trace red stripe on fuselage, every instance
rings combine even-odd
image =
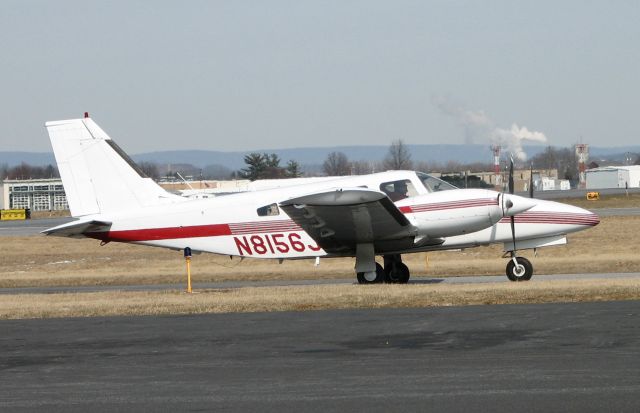
[[[172,239],[206,237],[253,234],[258,233],[287,232],[295,232],[303,230],[291,220],[279,220],[277,221],[249,222],[239,223],[173,227],[145,229],[126,230],[103,232],[97,232],[85,233],[86,236],[106,241],[146,241]]]
[[[481,199],[465,200],[425,204],[419,204],[408,206],[400,206],[399,210],[404,213],[410,213],[429,212],[454,209],[471,208],[476,207],[498,205],[497,199],[490,198],[492,199]]]
[[[205,237],[231,235],[231,231],[228,224],[213,224],[211,225],[189,226],[145,229],[127,230],[114,231],[85,233],[89,237],[99,239],[106,241],[144,241],[187,238]]]
[[[589,214],[567,213],[555,213],[531,211],[515,215],[515,223],[546,224],[554,224],[577,225],[594,226],[598,225],[600,221],[598,215]],[[511,218],[505,217],[500,220],[500,223],[509,223]]]

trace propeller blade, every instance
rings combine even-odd
[[[508,186],[509,192],[510,194],[514,194],[514,176],[513,178],[514,170],[514,165],[513,158],[511,158],[510,163],[509,173],[508,182]]]

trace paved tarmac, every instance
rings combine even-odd
[[[110,291],[157,291],[180,290],[185,289],[185,284],[153,284],[145,285],[135,284],[137,285],[87,286],[66,286],[32,287],[0,288],[0,295],[21,294],[79,293]],[[193,290],[208,289],[224,289],[250,287],[263,287],[309,285],[357,284],[354,276],[353,278],[337,279],[284,280],[250,281],[233,281],[198,283],[193,284]],[[441,277],[411,276],[410,284],[470,284],[493,283],[509,283],[505,275],[495,276],[480,275],[480,276]],[[590,274],[563,274],[535,275],[529,283],[556,280],[573,280],[596,279],[607,280],[625,278],[640,278],[640,273],[592,273]]]
[[[60,218],[51,218],[39,219],[0,221],[0,237],[5,236],[23,236],[36,235],[49,228],[69,222],[73,221],[75,218],[67,217],[62,217]]]
[[[0,321],[0,411],[108,412],[115,411],[224,411],[297,412],[360,411],[379,412],[402,411],[462,412],[477,411],[599,411],[640,412],[640,301],[623,302],[484,306],[438,308],[178,316],[164,317],[128,317]]]

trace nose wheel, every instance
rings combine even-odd
[[[506,275],[510,281],[526,281],[530,280],[533,274],[533,266],[529,260],[523,257],[514,257],[508,261],[506,268]]]

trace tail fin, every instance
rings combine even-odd
[[[167,192],[144,174],[141,170],[92,119],[86,117],[82,119],[77,119],[47,122],[46,126],[53,148],[72,216],[76,217],[102,213],[109,213],[135,209],[143,207],[180,201],[185,199]]]

